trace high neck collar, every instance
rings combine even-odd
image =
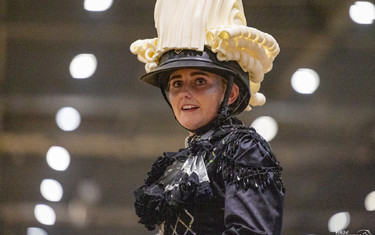
[[[244,126],[244,123],[237,118],[235,117],[228,117],[224,119],[215,120],[215,119],[208,125],[204,126],[207,127],[201,131],[190,136],[187,136],[185,140],[185,147],[189,146],[192,142],[203,140],[210,140],[211,138],[215,138],[226,134],[234,129],[239,127]]]

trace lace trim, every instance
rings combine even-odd
[[[145,183],[146,185],[150,185],[159,179],[164,173],[168,166],[172,165],[172,164],[177,160],[173,158],[164,153],[164,156],[159,156],[155,162],[153,164],[151,170],[147,173],[148,177],[145,179]]]
[[[262,168],[264,167],[253,167],[241,166],[235,162],[231,159],[224,159],[221,163],[217,169],[217,173],[221,173],[222,177],[227,184],[235,182],[237,188],[242,188],[246,190],[250,188],[260,189],[263,193],[271,183],[270,179],[272,178],[272,174],[276,185],[279,191],[285,192],[285,188],[282,182],[281,175],[281,169],[278,167]]]
[[[252,187],[253,188],[260,189],[263,193],[271,183],[272,176],[279,191],[285,193],[285,188],[282,182],[281,173],[282,169],[279,164],[268,143],[252,128],[248,129],[243,129],[229,135],[223,139],[222,143],[224,146],[224,150],[218,162],[218,166],[215,172],[221,175],[226,184],[235,183],[237,188],[242,188],[246,190]],[[234,156],[234,155],[238,149],[240,137],[239,139],[240,133],[246,134],[250,134],[251,137],[266,150],[266,152],[260,151],[261,156],[264,158],[268,154],[271,160],[275,163],[275,167],[255,167],[245,166],[238,163],[229,156]]]
[[[164,174],[168,167],[176,161],[184,162],[190,154],[199,154],[205,157],[206,168],[216,172],[223,179],[225,184],[231,183],[235,183],[237,187],[247,189],[251,187],[257,188],[264,192],[273,180],[280,191],[285,191],[281,178],[281,168],[270,148],[267,142],[253,129],[240,125],[236,122],[236,126],[223,126],[208,138],[203,140],[199,138],[191,139],[190,146],[175,153],[164,153],[164,157],[159,157],[152,166],[144,185],[135,191],[136,200],[134,205],[136,210],[136,214],[141,218],[139,222],[145,225],[147,229],[154,230],[157,225],[161,225],[165,220],[169,224],[179,218],[179,214],[184,212],[187,206],[195,203],[212,199],[213,195],[209,182],[207,181],[200,182],[199,177],[196,173],[182,175],[177,187],[170,191],[166,191],[163,185],[158,181]],[[270,157],[274,164],[270,167],[251,167],[239,164],[232,158],[238,149],[241,136],[250,134],[256,142],[263,147],[261,153],[261,157]],[[191,223],[184,224],[191,229]],[[177,225],[183,224],[182,221],[177,221]],[[186,230],[186,233],[192,231]]]

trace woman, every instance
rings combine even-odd
[[[166,45],[161,39],[163,34],[172,36],[171,32],[165,32],[166,27],[158,26],[159,37],[157,43],[149,40],[135,42],[131,47],[132,52],[142,61],[147,63],[146,68],[148,72],[140,78],[149,84],[159,87],[165,99],[170,106],[176,119],[190,133],[185,142],[185,147],[177,152],[165,153],[155,161],[144,184],[135,193],[135,210],[141,221],[149,230],[159,229],[159,234],[281,234],[284,188],[280,176],[281,168],[268,144],[254,129],[247,126],[235,117],[250,105],[259,102],[259,71],[269,71],[270,61],[275,57],[273,39],[258,32],[258,36],[248,40],[259,40],[261,50],[247,50],[240,42],[247,31],[242,27],[233,26],[232,36],[225,36],[223,40],[230,40],[236,37],[235,44],[221,42],[215,48],[215,37],[211,37],[213,44],[206,40],[202,49],[193,48],[191,41],[188,45],[171,45],[172,39]],[[231,11],[226,12],[228,16],[233,16],[233,10],[241,10],[242,3],[238,0],[220,0],[214,1],[196,0],[200,2],[205,1],[208,10],[217,9],[210,16],[223,15],[223,6],[230,6]],[[163,9],[171,7],[169,0],[158,0],[155,11],[156,25],[171,21],[163,19]],[[219,51],[225,47],[226,52],[231,51],[229,45],[234,45],[242,56],[238,56],[234,59],[220,60]],[[181,1],[184,7],[175,6],[184,12],[191,0]],[[213,22],[209,19],[205,18],[204,28]],[[259,70],[259,63],[264,69]]]

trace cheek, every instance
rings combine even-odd
[[[173,95],[169,93],[170,94],[167,94],[168,99],[174,111],[175,111],[175,108],[177,108],[177,100],[176,96]]]
[[[207,97],[213,101],[215,101],[221,103],[222,99],[223,101],[225,90],[220,86],[216,86],[207,90]]]
[[[220,105],[221,104],[224,97],[224,91],[221,90],[223,89],[219,89],[215,88],[216,89],[212,89],[208,90],[203,99],[209,111],[214,110],[216,115],[217,110]]]

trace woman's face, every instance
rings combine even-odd
[[[168,87],[170,103],[171,103],[174,114],[181,125],[190,130],[195,130],[207,124],[217,115],[218,109],[224,97],[225,90],[225,86],[223,83],[223,79],[221,76],[208,72],[197,69],[181,69],[176,71],[175,71],[170,75]]]

